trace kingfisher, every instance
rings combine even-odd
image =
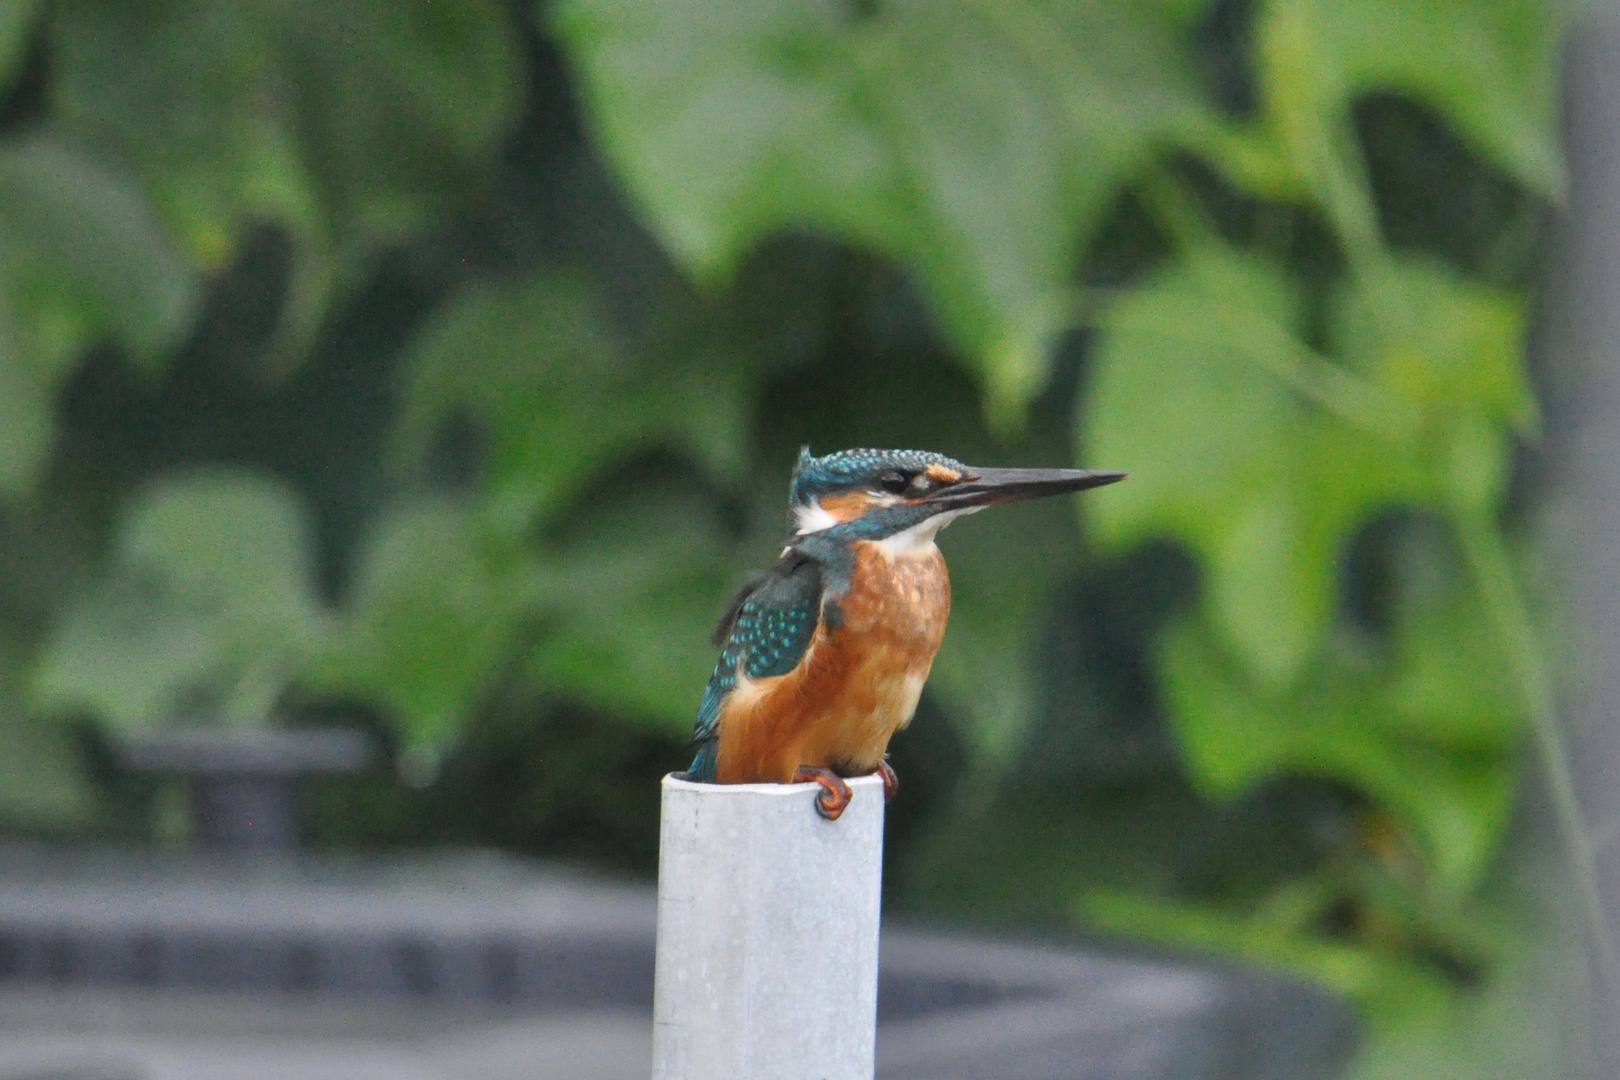
[[[1088,489],[1125,479],[1126,473],[1075,469],[974,468],[939,453],[911,450],[852,449],[817,457],[802,449],[790,482],[787,541],[775,563],[741,588],[727,608],[713,637],[722,650],[699,707],[693,742],[698,751],[686,777],[710,783],[818,783],[817,810],[835,821],[852,799],[845,777],[881,774],[887,799],[894,796],[899,781],[885,757],[890,738],[910,723],[945,631],[952,599],[947,568],[934,539],[951,521],[990,506]]]

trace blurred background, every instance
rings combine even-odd
[[[302,842],[333,854],[487,847],[644,880],[656,871],[658,776],[685,765],[694,710],[714,660],[708,634],[731,590],[780,547],[788,472],[800,448],[924,447],[976,464],[1075,465],[1131,471],[1119,488],[975,518],[944,535],[956,610],[916,722],[891,748],[904,789],[890,812],[885,908],[918,922],[1135,941],[1284,968],[1348,997],[1364,1021],[1354,1076],[1553,1076],[1587,1061],[1581,1004],[1613,962],[1593,871],[1598,826],[1583,820],[1552,709],[1565,655],[1555,588],[1534,540],[1558,432],[1539,405],[1547,362],[1526,359],[1554,215],[1569,191],[1558,122],[1562,10],[1548,0],[855,0],[649,1],[3,0],[0,30],[0,825],[14,849],[193,850],[206,839],[188,767],[162,755],[173,733],[358,730],[375,746],[371,766],[302,782]]]

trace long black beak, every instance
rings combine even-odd
[[[1128,473],[1107,471],[1066,469],[971,468],[967,479],[940,489],[923,501],[947,509],[975,507],[1022,501],[1083,490],[1114,483],[1127,477]]]

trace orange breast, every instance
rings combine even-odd
[[[915,553],[894,555],[878,543],[858,543],[851,590],[839,605],[844,619],[836,630],[820,625],[801,663],[787,675],[753,680],[742,678],[721,709],[716,779],[722,783],[791,782],[800,765],[827,767],[847,776],[869,772],[877,767],[893,734],[910,722],[945,630],[950,608],[950,587],[944,559],[933,545]]]

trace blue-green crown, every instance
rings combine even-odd
[[[940,465],[959,473],[967,473],[967,466],[942,454],[919,450],[849,449],[818,457],[812,456],[808,447],[803,447],[793,473],[790,488],[790,504],[803,507],[813,500],[836,492],[876,488],[880,477],[887,471],[919,472],[931,465]]]

